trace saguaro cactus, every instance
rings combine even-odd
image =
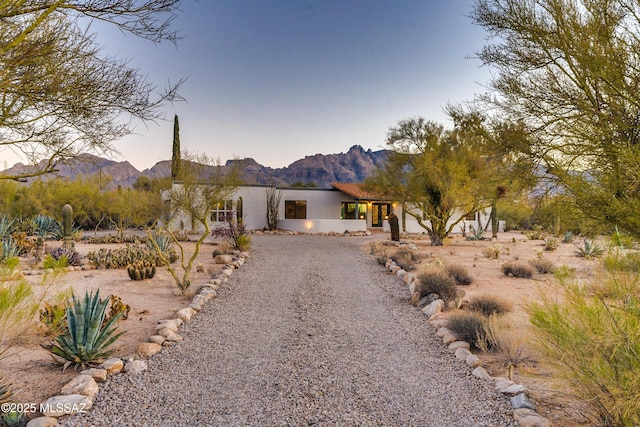
[[[62,210],[63,224],[63,237],[64,235],[63,245],[64,247],[73,248],[74,245],[72,239],[72,230],[73,210],[70,204],[65,204]]]

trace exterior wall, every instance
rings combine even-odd
[[[406,214],[406,220],[403,225],[402,218],[402,207],[398,204],[393,204],[393,210],[400,219],[400,223],[401,231],[405,231],[409,233],[426,233],[425,229],[421,227],[415,218],[408,214]],[[488,208],[483,211],[478,212],[476,216],[476,220],[464,220],[465,232],[469,233],[472,227],[477,230],[480,222],[483,227],[487,225],[487,231],[491,231],[491,225],[489,219],[491,210]],[[463,222],[459,222],[452,230],[452,234],[461,234],[462,230]],[[454,215],[447,225],[448,226],[458,219],[459,219],[461,215]],[[384,221],[383,231],[390,231],[389,226],[387,221]],[[424,223],[429,224],[429,220]]]
[[[340,219],[342,202],[356,202],[351,196],[335,189],[303,188],[279,188],[281,199],[279,209],[279,219],[278,228],[300,232],[326,232],[363,231],[372,226],[372,203],[361,201],[357,203],[367,205],[366,220],[356,219]],[[266,192],[269,186],[243,186],[238,188],[231,198],[236,210],[238,200],[242,198],[242,217],[245,227],[249,230],[261,230],[267,227],[266,214]],[[417,222],[414,218],[407,214],[403,223],[401,205],[397,203],[392,203],[391,211],[400,218],[401,230],[413,233],[421,233],[426,232]],[[306,219],[285,219],[285,201],[306,201]],[[169,225],[172,230],[191,230],[191,218],[183,212],[170,219]],[[489,222],[490,208],[477,214],[483,226]],[[478,230],[479,225],[477,220],[471,221],[465,220],[466,233],[470,231],[471,226]],[[451,231],[455,234],[461,233],[462,222]],[[389,228],[388,222],[384,220],[382,230],[388,232]],[[196,231],[202,231],[204,226],[196,223]],[[210,228],[215,228],[218,224],[210,221]],[[166,200],[168,196],[165,191],[162,198]],[[491,230],[489,223],[487,230]],[[180,184],[173,185],[179,188]]]
[[[293,219],[280,219],[278,223],[278,228],[280,229],[304,233],[322,233],[337,232],[341,233],[345,231],[367,231],[367,225],[365,220],[341,219],[309,219],[305,220]]]

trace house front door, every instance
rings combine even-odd
[[[388,216],[391,211],[390,209],[391,207],[390,203],[372,203],[372,227],[383,227],[383,220],[387,219]]]

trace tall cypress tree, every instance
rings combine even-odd
[[[171,177],[174,181],[179,179],[180,175],[180,168],[181,164],[180,149],[179,124],[178,117],[176,114],[174,117],[173,142],[172,160],[171,169]]]

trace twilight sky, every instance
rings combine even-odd
[[[121,154],[114,160],[127,160],[141,171],[171,157],[173,115],[178,113],[182,149],[194,153],[204,153],[223,162],[231,158],[251,157],[265,166],[284,167],[306,155],[340,153],[357,144],[374,151],[384,147],[387,130],[401,119],[420,116],[451,125],[443,111],[444,104],[470,100],[489,79],[489,73],[473,55],[484,45],[486,33],[468,18],[474,0],[199,0],[184,0],[181,14],[172,24],[184,37],[176,47],[169,43],[156,45],[99,25],[99,42],[105,45],[105,51],[127,60],[160,87],[187,77],[181,92],[187,101],[165,106],[168,122],[136,124],[136,134],[114,143]]]

